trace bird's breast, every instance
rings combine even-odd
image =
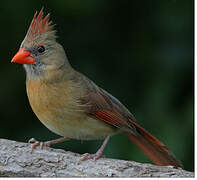
[[[80,106],[76,100],[83,95],[83,90],[76,86],[72,84],[72,82],[52,84],[47,84],[43,82],[37,81],[30,81],[30,80],[26,82],[27,88],[27,93],[31,107],[38,118],[47,128],[59,135],[75,139],[79,139],[83,140],[90,139],[97,139],[104,138],[109,135],[112,135],[116,130],[111,126],[100,120],[94,119],[86,114]]]

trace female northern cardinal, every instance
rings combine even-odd
[[[13,57],[12,62],[24,64],[27,76],[26,81],[27,93],[31,107],[38,118],[45,126],[55,133],[65,137],[43,143],[41,143],[32,138],[30,141],[33,142],[32,151],[36,146],[41,145],[49,146],[52,144],[69,139],[91,140],[105,138],[103,145],[100,148],[95,154],[86,154],[79,160],[83,160],[91,158],[96,159],[102,156],[102,153],[107,142],[112,135],[121,131],[132,141],[157,165],[171,165],[177,167],[181,167],[181,163],[176,159],[165,145],[136,123],[133,116],[122,103],[108,93],[82,74],[73,69],[69,63],[63,48],[60,44],[56,42],[56,34],[48,15],[43,18],[43,10],[41,10],[38,15],[35,13],[26,36],[21,45],[19,52]]]

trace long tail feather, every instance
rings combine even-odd
[[[161,142],[153,136],[143,128],[133,121],[132,122],[135,126],[138,133],[137,132],[137,135],[130,134],[132,133],[125,132],[125,135],[143,151],[156,165],[164,166],[168,165],[171,165],[175,167],[183,167],[180,161],[178,161],[166,146]]]

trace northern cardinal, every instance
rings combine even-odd
[[[100,158],[110,136],[122,131],[134,143],[157,165],[171,165],[177,167],[182,167],[181,163],[176,159],[165,145],[136,123],[134,117],[124,105],[122,105],[120,101],[98,86],[84,75],[73,69],[69,63],[63,48],[56,40],[56,32],[52,23],[49,18],[49,14],[44,17],[42,8],[38,15],[35,13],[27,33],[20,47],[20,49],[13,58],[11,62],[23,64],[26,71],[26,83],[27,93],[31,107],[38,118],[46,127],[55,133],[63,137],[58,139],[42,143],[32,138],[30,141],[34,142],[32,149],[39,145],[49,146],[58,142],[64,141],[68,139],[90,140],[99,139],[105,139],[104,142],[98,151],[94,154],[84,154],[80,160],[90,159],[96,159]]]

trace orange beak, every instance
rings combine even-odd
[[[11,62],[23,64],[35,64],[35,60],[31,55],[31,53],[23,48],[21,48],[15,55],[12,59]]]

